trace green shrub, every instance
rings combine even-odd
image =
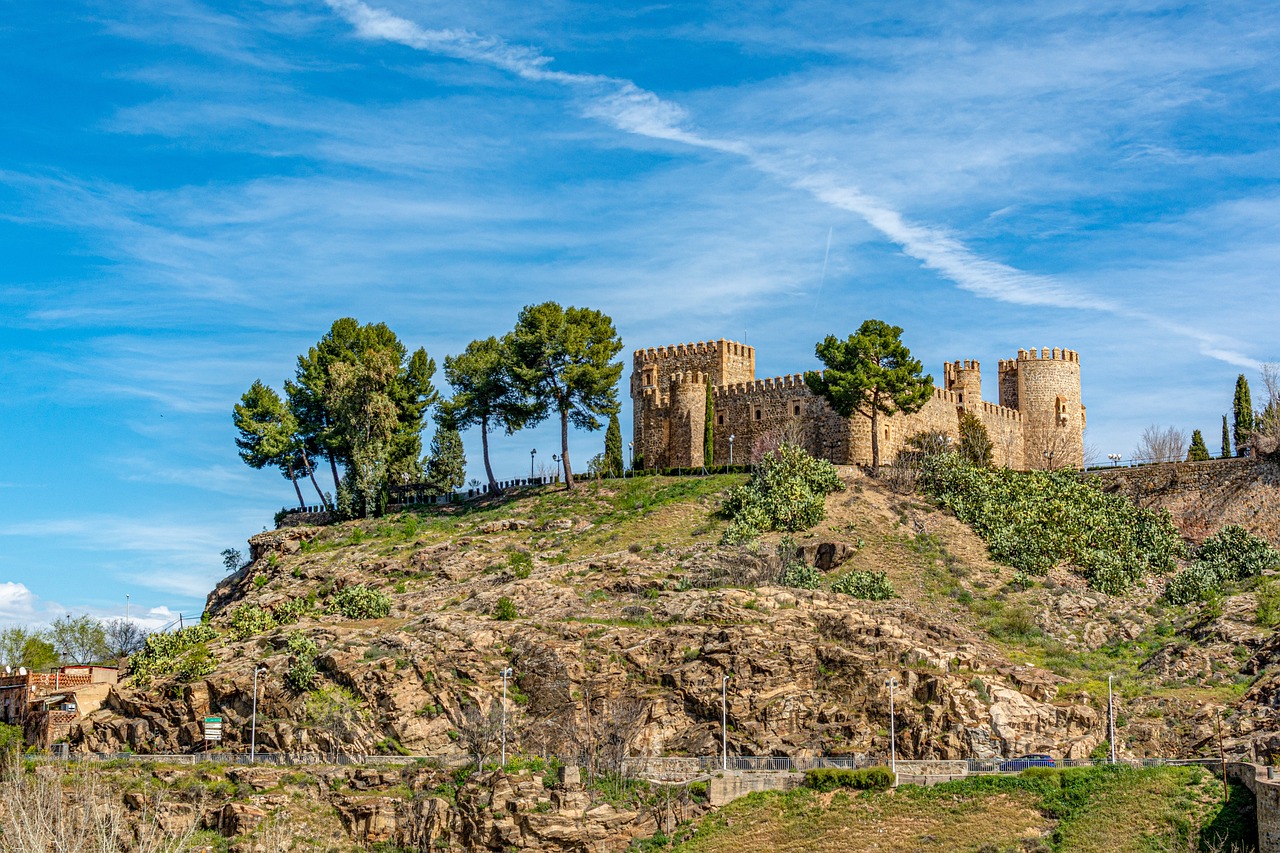
[[[314,659],[304,658],[299,658],[292,663],[283,677],[283,681],[286,687],[297,693],[304,693],[313,689],[319,676]]]
[[[389,614],[391,607],[391,599],[380,590],[362,585],[351,585],[340,590],[334,597],[330,610],[335,611],[348,618],[358,620],[384,618]]]
[[[186,661],[184,670],[190,677],[197,678],[212,671],[217,663],[204,645],[218,637],[218,632],[208,625],[197,624],[175,632],[163,633],[154,633],[148,636],[142,649],[129,658],[129,672],[138,686],[148,686],[155,675],[176,673],[178,661],[197,649],[203,649],[204,655]]]
[[[300,632],[294,632],[288,638],[286,647],[292,658],[291,663],[283,678],[284,684],[296,693],[304,693],[313,690],[320,674],[314,662],[319,650],[316,642]]]
[[[295,598],[277,605],[271,611],[278,625],[290,624],[297,621],[312,610],[312,603],[309,599]]]
[[[1280,566],[1280,553],[1267,542],[1237,525],[1228,525],[1204,541],[1198,551],[1197,557],[1199,561],[1217,566],[1220,576],[1227,580],[1239,580],[1260,575],[1266,570]]]
[[[242,605],[231,611],[228,619],[227,632],[233,640],[241,640],[262,634],[276,626],[276,621],[272,613],[254,605]]]
[[[821,792],[829,792],[842,788],[862,790],[884,790],[893,786],[895,779],[893,772],[884,766],[856,769],[834,768],[819,768],[806,771],[803,784],[808,788]]]
[[[1224,585],[1260,575],[1264,571],[1280,565],[1280,553],[1267,542],[1237,525],[1228,525],[1204,541],[1198,550],[1196,561],[1173,577],[1166,588],[1165,597],[1172,604],[1182,604],[1210,600],[1218,594]]]
[[[815,567],[799,561],[793,561],[784,565],[780,578],[781,585],[794,588],[811,590],[818,588],[822,579],[822,573]]]
[[[832,586],[832,590],[857,598],[878,601],[891,599],[897,596],[894,589],[885,572],[857,571],[852,571],[837,579]]]
[[[1122,496],[1104,493],[1093,481],[1083,480],[1075,471],[1033,472],[975,468],[952,452],[925,458],[919,482],[919,487],[969,525],[985,540],[992,558],[1027,573],[1044,576],[1054,565],[1067,564],[1087,579],[1092,587],[1108,594],[1122,594],[1147,572],[1170,572],[1185,548],[1167,512],[1141,509]]]
[[[767,454],[757,467],[749,483],[731,491],[722,506],[722,514],[731,520],[721,540],[727,544],[741,544],[755,540],[763,532],[771,530],[797,531],[807,529],[821,522],[825,516],[825,495],[845,488],[832,463],[816,459],[796,445],[784,444],[776,452]]]
[[[494,608],[493,617],[499,621],[512,621],[520,617],[516,605],[509,597],[504,596],[500,597]]]

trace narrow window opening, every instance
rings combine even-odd
[[[722,426],[724,423],[724,416],[722,415],[718,415],[717,418],[717,424]]]
[[[801,413],[801,409],[800,405],[795,405],[794,408],[794,415],[798,417]]]
[[[762,413],[760,409],[755,409],[755,420],[759,422],[762,418]]]

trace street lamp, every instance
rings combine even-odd
[[[722,770],[727,770],[727,683],[730,677],[729,675],[722,676]]]
[[[1110,763],[1114,765],[1116,760],[1116,754],[1114,727],[1114,708],[1112,686],[1112,680],[1113,676],[1108,674],[1108,723],[1110,754]]]
[[[729,448],[729,464],[732,465],[733,463],[733,446],[735,438],[735,435],[732,434],[728,436]]]
[[[885,682],[890,692],[890,703],[891,725],[890,735],[891,739],[891,771],[896,775],[896,722],[894,702],[894,690],[899,684],[896,678],[891,677]]]
[[[628,468],[629,470],[634,468],[634,442],[628,442]]]
[[[130,619],[130,600],[131,596],[127,592],[126,597],[126,611],[125,620],[127,624]]]
[[[534,476],[534,458],[537,452],[536,448],[530,450],[531,456],[531,472],[530,479],[532,480]]]
[[[1107,454],[1107,458],[1113,463],[1113,467],[1117,466],[1119,462],[1122,458],[1122,455],[1117,453],[1111,453]]]
[[[1056,451],[1050,450],[1043,451],[1043,456],[1046,460],[1046,470],[1052,470],[1053,458]]]
[[[251,718],[251,764],[256,760],[256,711],[258,692],[258,677],[260,673],[268,671],[266,666],[261,667],[255,667],[254,672],[252,709]]]
[[[512,676],[513,670],[509,666],[501,671],[503,682],[502,715],[501,740],[501,746],[502,766],[505,771],[506,757],[506,719],[507,697],[507,679]]]
[[[558,480],[560,473],[560,467],[561,457],[558,455],[553,453],[552,458],[555,471],[554,477]]]

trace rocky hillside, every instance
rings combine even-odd
[[[735,477],[688,479],[645,478],[522,493],[499,502],[320,527],[287,527],[252,537],[250,564],[221,582],[208,599],[209,622],[76,724],[70,740],[77,751],[187,752],[201,747],[200,718],[213,712],[224,717],[225,749],[248,748],[253,669],[262,666],[257,739],[269,752],[426,755],[451,767],[494,758],[500,746],[502,671],[509,667],[507,741],[510,754],[561,756],[595,778],[617,772],[625,756],[719,753],[722,679],[726,678],[729,753],[733,755],[888,755],[888,678],[897,678],[898,755],[919,758],[1001,757],[1037,751],[1084,759],[1105,740],[1106,675],[1116,676],[1119,749],[1126,756],[1183,756],[1216,750],[1215,723],[1221,713],[1230,750],[1280,750],[1269,710],[1280,688],[1265,672],[1280,650],[1274,638],[1269,579],[1215,604],[1175,608],[1159,603],[1159,578],[1122,598],[1101,595],[1065,570],[1031,582],[988,560],[984,544],[953,517],[849,469],[841,469],[848,489],[827,498],[827,519],[780,550],[776,534],[752,548],[722,546],[715,507]],[[830,590],[836,580],[853,570],[884,571],[898,597],[873,603]],[[824,578],[816,591],[777,586],[781,557],[792,559],[793,550]]]

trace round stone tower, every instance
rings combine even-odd
[[[667,461],[668,467],[688,467],[701,466],[703,462],[706,407],[706,375],[698,370],[671,375],[669,399],[671,431],[668,446]]]
[[[981,383],[980,362],[968,360],[944,363],[944,385],[945,389],[956,393],[961,404],[970,411],[978,409],[982,399],[981,392]]]
[[[1016,365],[1016,406],[1022,415],[1025,459],[1024,468],[1031,469],[1079,468],[1083,466],[1083,434],[1085,426],[1085,410],[1081,400],[1081,382],[1079,354],[1071,350],[1044,348],[1040,350],[1019,350]],[[1002,369],[1002,384],[1008,370]]]

